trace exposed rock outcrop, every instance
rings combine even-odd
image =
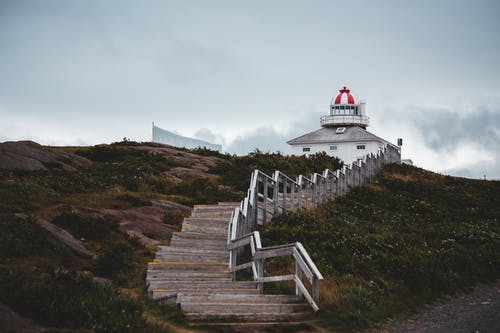
[[[67,231],[45,220],[41,219],[37,219],[37,222],[40,226],[51,234],[60,241],[69,247],[73,250],[81,255],[88,257],[96,258],[97,256],[86,248],[81,241],[80,241]],[[25,214],[16,214],[16,216],[25,219],[29,217]]]
[[[0,170],[25,171],[29,171],[53,169],[60,169],[73,171],[81,167],[89,167],[92,163],[90,160],[72,153],[61,150],[55,150],[44,147],[39,144],[32,141],[20,141],[14,142],[8,142],[0,143]]]

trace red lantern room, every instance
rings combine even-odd
[[[333,99],[332,99],[330,107],[330,114],[321,117],[321,126],[353,126],[351,125],[359,126],[366,129],[369,123],[369,119],[365,114],[365,102],[360,100],[359,104],[354,96],[345,85]]]

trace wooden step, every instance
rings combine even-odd
[[[187,223],[183,223],[182,228],[182,232],[189,232],[202,233],[219,235],[223,236],[227,238],[228,231],[228,227],[226,226],[222,227],[214,226],[209,226],[199,225]]]
[[[199,294],[202,291],[194,289],[180,289],[175,291],[171,290],[163,289],[158,289],[150,291],[154,300],[158,300],[171,297],[176,297],[178,294],[189,295]],[[241,289],[221,289],[218,290],[216,289],[210,291],[217,294],[239,294],[254,295],[259,293],[258,289]]]
[[[196,222],[209,224],[210,223],[215,223],[228,225],[229,221],[229,219],[224,217],[223,218],[219,217],[199,217],[191,216],[189,217],[185,217],[183,221],[190,223],[191,222]]]
[[[294,303],[298,304],[303,303],[303,298],[299,296],[293,295],[260,295],[262,294],[254,295],[230,295],[206,293],[205,294],[191,295],[178,295],[177,300],[178,303],[182,302],[193,303],[236,303],[240,304],[247,303],[254,303],[252,304],[261,303],[270,303],[289,304]]]
[[[229,262],[229,254],[220,255],[214,256],[216,255],[210,255],[199,253],[194,254],[176,253],[157,253],[155,259],[161,260],[182,261],[192,261],[201,262],[205,261],[214,262]]]
[[[265,303],[228,303],[230,302],[222,303],[218,302],[214,303],[197,303],[181,302],[181,309],[188,313],[212,313],[220,315],[224,314],[243,313],[260,314],[277,313],[288,314],[300,312],[306,312],[309,307],[305,304],[285,304],[273,303],[269,304]]]
[[[241,203],[239,202],[219,202],[218,205],[221,206],[230,206],[234,208],[239,207]]]
[[[152,279],[161,278],[170,279],[183,280],[188,281],[192,279],[220,279],[218,278],[230,279],[231,275],[227,273],[215,271],[196,272],[183,271],[185,272],[179,271],[161,271],[160,270],[156,271],[148,272],[147,279]]]
[[[213,218],[201,218],[191,217],[189,218],[185,218],[183,221],[183,225],[189,225],[203,227],[211,227],[228,229],[229,227],[229,218],[225,219]]]
[[[227,254],[229,253],[227,249],[223,250],[210,250],[206,249],[188,248],[183,247],[167,246],[159,246],[158,249],[158,253],[172,253],[195,254],[218,255],[222,255]]]
[[[187,239],[202,240],[212,240],[227,243],[227,235],[221,235],[204,233],[196,232],[173,232],[172,235],[172,239],[179,238]]]
[[[236,313],[238,312],[220,314],[214,313],[192,313],[186,312],[185,314],[188,319],[192,321],[207,321],[212,322],[216,321],[233,322],[285,322],[296,321],[305,319],[311,315],[311,312],[289,313]]]
[[[183,290],[182,289],[198,290],[202,292],[206,292],[211,290],[234,289],[256,289],[256,284],[252,282],[232,281],[233,280],[225,281],[216,280],[210,281],[173,281],[169,280],[165,281],[161,280],[156,280],[154,281],[150,281],[149,285],[149,289],[153,290],[156,289]]]
[[[148,277],[145,282],[149,285],[156,283],[172,283],[172,285],[177,283],[189,281],[189,283],[207,282],[208,283],[215,282],[213,283],[222,282],[232,282],[232,281],[231,277],[226,277],[220,276],[222,277],[193,277],[189,278],[189,280],[179,278],[171,277]]]
[[[191,213],[190,217],[211,218],[225,219],[228,220],[230,219],[232,215],[232,211],[195,211]]]
[[[220,251],[224,250],[227,251],[227,245],[222,243],[206,242],[197,242],[194,240],[176,239],[172,241],[172,245],[176,246],[177,247],[194,248],[206,250],[216,250]]]
[[[232,212],[234,211],[234,207],[233,206],[221,205],[194,205],[192,212],[208,211],[227,212]]]
[[[182,262],[163,260],[165,261],[155,261],[148,263],[148,272],[153,271],[163,270],[182,271],[189,271],[193,272],[200,271],[218,271],[222,273],[228,270],[229,264],[228,262]]]
[[[185,237],[173,236],[171,240],[171,245],[176,246],[184,247],[187,245],[185,244],[190,245],[195,248],[202,249],[206,248],[203,245],[215,246],[220,247],[221,250],[226,249],[227,249],[227,244],[223,240],[209,239]]]

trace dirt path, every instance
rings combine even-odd
[[[402,322],[394,323],[388,328],[384,329],[378,332],[413,333],[413,332],[426,333],[451,332],[462,333],[500,333],[500,280],[491,284],[478,286],[472,292],[451,297],[438,304],[430,306],[427,309],[413,317]]]

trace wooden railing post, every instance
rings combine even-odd
[[[317,184],[313,184],[309,183],[312,189],[312,203],[314,207],[316,205],[317,195]]]
[[[295,263],[295,273],[296,277],[298,280],[302,280],[302,271],[298,263],[296,261]],[[295,288],[295,292],[297,296],[301,296],[302,294],[301,290],[300,290],[298,285],[296,284]]]
[[[259,181],[257,181],[257,188],[254,192],[254,198],[253,203],[254,201],[254,207],[252,207],[253,215],[253,220],[252,220],[250,225],[254,228],[252,229],[256,229],[258,225],[258,201],[259,193],[258,189],[259,185]],[[246,230],[247,233],[253,231],[251,230]]]
[[[262,224],[265,225],[267,221],[267,211],[268,193],[268,186],[269,186],[267,177],[265,177],[264,184],[263,203],[264,201],[263,219]]]
[[[263,263],[264,259],[260,259],[255,261],[258,275],[258,279],[263,278]],[[259,293],[262,294],[264,293],[264,289],[263,282],[259,282],[258,285]]]
[[[279,194],[279,179],[276,179],[275,184],[274,182],[273,197],[273,215],[277,213],[278,213]]]
[[[302,192],[302,187],[299,183],[298,190],[298,199],[297,197],[298,203],[298,208],[301,209],[302,207],[302,202],[303,198],[301,197],[303,197]]]
[[[237,263],[236,252],[235,250],[230,250],[230,265],[231,277],[233,281],[236,281],[236,273],[235,271],[231,271],[236,267]]]

